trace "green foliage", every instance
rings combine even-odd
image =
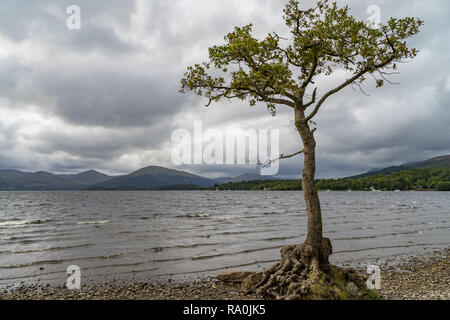
[[[350,190],[357,190],[368,191],[372,189],[391,191],[396,190],[431,190],[450,191],[450,168],[443,169],[430,168],[426,169],[411,169],[392,173],[388,175],[378,175],[359,178],[325,179],[316,181],[316,187],[320,190],[333,190],[337,191]],[[254,181],[248,181],[218,185],[218,190],[270,190],[274,191],[291,190],[301,190],[301,181],[297,180],[258,180]]]
[[[277,180],[273,181],[271,180],[267,183],[260,184],[258,185],[253,187],[252,190],[273,190],[284,191],[297,190],[301,190],[301,181],[297,180]]]
[[[446,181],[448,182],[441,182],[437,184],[437,190],[442,191],[450,191],[450,181]]]
[[[223,184],[222,184],[211,189],[226,190],[264,190],[265,188],[269,188],[271,187],[273,182],[279,180],[256,180],[252,181],[231,182]]]
[[[427,169],[411,169],[392,173],[389,175],[382,175],[382,174],[360,178],[329,179],[316,181],[316,187],[321,190],[369,190],[372,188],[379,190],[386,190],[390,191],[397,190],[437,190],[440,183],[445,182],[450,182],[450,169],[441,169],[429,168]]]
[[[310,120],[317,112],[322,103],[331,95],[351,84],[361,84],[368,73],[375,78],[377,87],[381,87],[385,82],[386,70],[396,70],[396,63],[416,56],[418,51],[414,48],[408,48],[405,40],[419,32],[422,21],[414,18],[396,19],[392,18],[378,29],[371,28],[365,21],[358,21],[350,14],[348,5],[340,9],[336,3],[329,4],[327,0],[319,1],[316,6],[308,9],[301,9],[297,0],[289,0],[284,10],[284,19],[291,32],[290,40],[271,32],[262,40],[256,39],[252,34],[252,24],[236,28],[224,37],[225,43],[209,48],[209,61],[188,67],[181,84],[181,92],[191,91],[209,99],[208,105],[224,98],[229,99],[235,98],[246,101],[252,106],[263,101],[274,115],[276,105],[285,105],[303,110],[314,105],[314,109],[305,120]],[[304,101],[305,94],[310,84],[314,84],[314,79],[320,75],[331,76],[334,72],[343,69],[351,74],[349,79],[332,90],[322,94],[316,103],[318,92],[314,87],[311,101]]]

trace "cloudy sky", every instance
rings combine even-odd
[[[112,0],[67,0],[54,1],[3,0],[0,4],[0,168],[12,168],[29,171],[46,170],[58,173],[77,172],[93,168],[109,174],[123,174],[148,165],[158,165],[182,169],[212,177],[237,174],[251,170],[255,166],[176,166],[171,162],[172,132],[179,127],[192,130],[194,121],[203,121],[203,129],[214,128],[224,131],[229,128],[280,129],[282,152],[288,153],[300,150],[300,139],[293,126],[293,110],[279,108],[277,117],[273,118],[262,104],[252,108],[242,102],[223,102],[204,108],[205,100],[200,97],[178,93],[180,80],[187,66],[207,59],[207,47],[224,42],[222,37],[236,26],[253,22],[255,34],[261,36],[272,30],[289,36],[282,20],[283,0],[138,0],[134,1]],[[366,20],[368,5],[380,6],[382,22],[391,17],[416,16],[426,21],[422,31],[411,43],[421,51],[414,61],[400,66],[400,74],[393,79],[401,84],[376,89],[370,81],[363,87],[370,97],[348,88],[327,101],[317,118],[318,177],[337,177],[363,172],[375,167],[383,167],[450,153],[450,24],[449,20],[450,4],[449,0],[377,0],[361,1],[338,1],[349,4],[354,15]],[[279,174],[287,177],[300,174],[302,155],[282,162]],[[68,30],[66,8],[77,4],[81,10],[81,30]],[[302,1],[308,7],[312,1]]]

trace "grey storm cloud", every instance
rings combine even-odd
[[[40,1],[6,0],[0,3],[0,168],[70,172],[93,168],[110,173],[122,173],[151,164],[173,167],[170,157],[172,131],[178,127],[191,128],[194,120],[202,120],[206,128],[222,128],[232,125],[248,128],[279,128],[282,133],[282,152],[295,152],[301,148],[300,139],[293,128],[292,110],[279,108],[277,117],[273,119],[262,104],[251,108],[243,102],[223,102],[204,109],[205,99],[179,93],[179,82],[187,65],[205,60],[208,47],[223,42],[223,36],[235,26],[253,22],[255,32],[259,37],[273,30],[284,35],[287,30],[283,24],[282,13],[284,3],[277,0],[228,1],[191,0],[153,1],[87,0]],[[366,20],[368,5],[379,5],[383,22],[390,17],[416,16],[426,21],[423,30],[411,43],[421,51],[414,61],[399,66],[401,74],[392,77],[401,84],[377,88],[369,81],[363,87],[370,97],[348,88],[330,99],[317,117],[318,177],[334,177],[355,174],[366,170],[450,153],[450,52],[449,48],[450,24],[447,17],[450,7],[448,1],[401,0],[397,1],[366,0],[362,1],[337,1],[351,6],[353,15]],[[199,166],[178,167],[207,176],[234,175],[257,170],[250,166]],[[284,177],[299,176],[302,164],[302,156],[282,161],[279,174]],[[81,9],[81,30],[68,30],[66,26],[68,5],[79,5]],[[320,79],[319,88],[334,86],[327,79]],[[315,1],[304,1],[306,7]]]
[[[23,0],[7,0],[2,2],[0,13],[0,27],[2,34],[16,41],[22,41],[31,36],[40,37],[44,39],[59,38],[67,37],[66,20],[68,16],[66,9],[71,5],[78,5],[83,8],[82,12],[83,20],[83,26],[90,28],[89,34],[85,33],[80,33],[73,37],[75,44],[79,44],[83,42],[89,43],[93,43],[92,39],[100,40],[95,43],[95,47],[108,46],[111,42],[113,33],[109,32],[105,32],[106,28],[101,28],[97,21],[105,17],[113,20],[115,25],[125,26],[129,24],[131,16],[135,9],[134,1],[106,0],[89,1],[67,0],[56,1],[52,0],[31,1]],[[118,43],[120,39],[112,40],[112,42]],[[106,36],[100,39],[99,35]],[[80,39],[86,39],[82,42]]]
[[[174,113],[181,106],[182,98],[176,91],[176,84],[154,75],[118,73],[105,70],[97,70],[96,74],[84,73],[75,76],[47,74],[40,76],[36,82],[40,91],[51,97],[54,97],[53,111],[68,121],[77,124],[111,126],[123,126],[123,127],[153,124],[165,115]]]

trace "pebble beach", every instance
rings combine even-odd
[[[0,291],[0,299],[7,300],[148,300],[243,300],[263,299],[255,295],[247,295],[241,292],[239,285],[223,282],[211,277],[189,282],[176,282],[170,279],[158,282],[99,282],[83,285],[80,290],[69,290],[63,286],[54,286],[47,284],[26,284],[10,289],[6,288]],[[412,257],[396,266],[382,267],[382,284],[380,292],[384,300],[450,300],[450,262],[449,258],[450,248],[424,257]]]

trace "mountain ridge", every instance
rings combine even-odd
[[[173,185],[197,185],[201,187],[208,187],[215,184],[213,180],[196,175],[183,171],[176,170],[158,166],[148,166],[132,172],[130,174],[117,177],[92,185],[87,188],[90,190],[105,190],[122,188],[129,189],[148,189]]]
[[[234,177],[223,177],[211,179],[184,171],[151,165],[136,170],[128,174],[117,176],[111,176],[92,169],[75,174],[55,174],[44,171],[28,172],[12,169],[0,169],[0,190],[6,191],[52,190],[150,190],[154,189],[175,190],[189,190],[236,182],[278,179],[274,177],[261,176],[254,173],[247,173]],[[368,172],[346,178],[360,178],[382,174],[385,175],[413,168],[450,168],[450,155],[444,155],[424,160],[405,163],[399,166],[393,166],[380,169],[372,169]]]
[[[102,173],[92,169],[87,171],[86,171],[76,174],[60,174],[56,176],[58,176],[65,179],[78,184],[85,185],[89,185],[105,181],[114,177]]]
[[[23,190],[27,191],[38,190],[70,190],[76,188],[77,184],[53,174],[45,171],[29,172],[24,172],[17,170],[3,169],[5,170],[0,170],[0,190]]]
[[[365,173],[347,177],[345,178],[362,178],[370,176],[382,174],[383,175],[387,175],[395,172],[399,172],[410,169],[435,168],[450,168],[450,155],[443,155],[445,156],[440,156],[420,161],[408,162],[398,166],[392,166],[380,169],[375,169],[377,170],[372,169]]]

